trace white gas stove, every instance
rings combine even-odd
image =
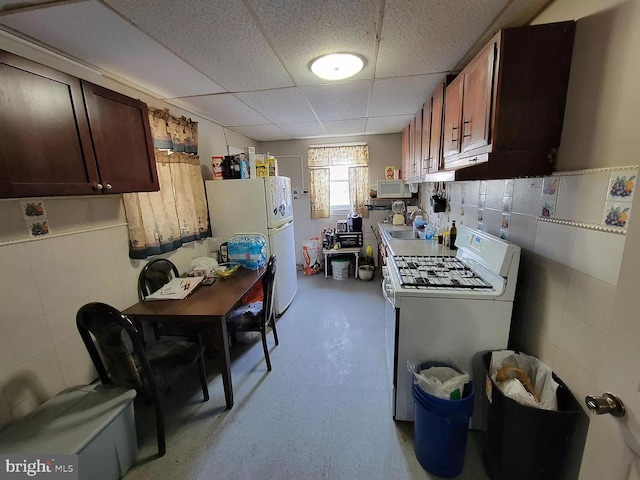
[[[482,368],[472,368],[472,358],[480,351],[507,348],[520,256],[520,247],[485,233],[460,226],[458,231],[456,256],[393,256],[384,274],[383,292],[388,301],[385,318],[388,347],[388,362],[393,380],[393,413],[396,420],[413,421],[413,400],[411,394],[411,375],[407,368],[407,361],[415,363],[431,359],[452,360],[460,367],[470,372],[476,383],[476,390],[482,389],[478,382],[482,377]],[[482,420],[477,414],[472,420],[472,427],[480,428]],[[481,411],[480,404],[476,403],[476,413]],[[481,395],[476,395],[476,402],[480,401]]]

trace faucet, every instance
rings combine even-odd
[[[409,216],[409,223],[412,224],[415,218],[415,216],[419,215],[419,214],[423,216],[423,219],[428,223],[427,219],[428,215],[420,208],[418,208],[412,212]]]

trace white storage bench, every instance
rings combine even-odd
[[[0,451],[4,454],[77,454],[79,480],[116,480],[121,478],[136,460],[138,454],[133,401],[136,395],[135,391],[108,385],[87,385],[67,389],[50,399],[35,410],[0,433]]]

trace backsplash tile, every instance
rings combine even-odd
[[[604,351],[606,337],[602,333],[597,330],[565,310],[559,336],[558,348],[565,353],[584,370],[590,376],[594,378],[597,376]]]
[[[616,289],[614,285],[608,283],[576,270],[572,270],[570,276],[566,297],[565,308],[568,312],[584,321],[601,332],[606,335],[610,324]]]
[[[610,234],[593,230],[577,229],[575,238],[575,242],[570,256],[572,268],[592,276],[605,282],[616,286],[622,258],[626,237],[627,236]]]
[[[486,203],[485,208],[489,209],[502,210],[502,203],[504,194],[504,190],[505,180],[491,180],[487,182]]]
[[[524,178],[522,179],[515,179],[514,186],[514,191],[512,207],[512,212],[515,213],[537,216],[538,212],[543,180],[542,178]]]
[[[576,234],[576,227],[544,222],[538,222],[535,246],[535,251],[537,254],[560,263],[569,264],[571,257]]]
[[[590,223],[602,223],[602,214],[609,175],[606,171],[598,173],[581,175],[568,175],[562,177],[562,184],[558,196],[556,215],[558,218]]]

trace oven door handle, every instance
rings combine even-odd
[[[393,306],[395,307],[394,298],[393,300],[392,295],[391,296],[392,291],[389,279],[388,277],[384,277],[383,279],[382,286],[383,295],[388,302]]]

